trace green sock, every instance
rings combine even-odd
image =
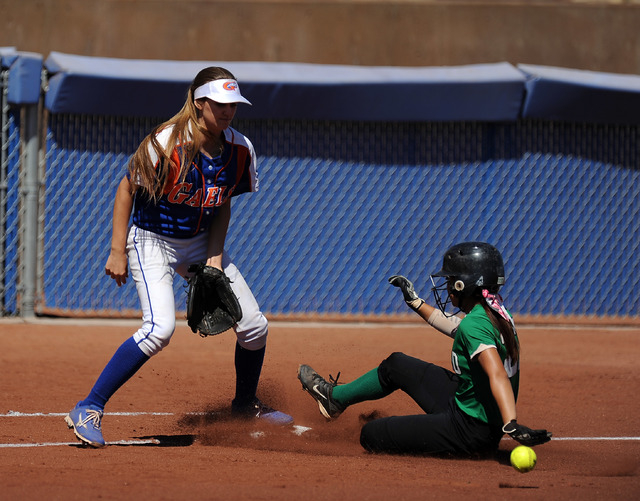
[[[338,385],[333,388],[332,396],[337,402],[346,406],[361,402],[368,400],[373,400],[382,398],[392,393],[383,389],[379,381],[377,368],[366,373],[350,383]]]

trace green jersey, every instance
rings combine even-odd
[[[460,322],[455,335],[452,350],[452,361],[453,371],[459,375],[460,381],[455,397],[457,405],[467,414],[488,424],[501,427],[503,425],[498,406],[492,394],[488,376],[484,371],[479,362],[477,356],[486,349],[496,349],[502,361],[512,386],[514,394],[517,400],[519,381],[519,362],[512,366],[511,361],[500,332],[492,324],[481,304],[477,304]]]

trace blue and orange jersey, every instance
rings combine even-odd
[[[154,203],[140,189],[136,192],[134,200],[133,217],[134,224],[146,230],[165,236],[175,238],[190,238],[206,231],[219,206],[224,204],[230,197],[258,190],[258,182],[255,151],[249,139],[232,128],[224,130],[225,141],[223,153],[214,159],[200,153],[195,158],[182,183],[177,176],[178,168],[171,174],[166,188],[162,196]],[[163,147],[168,140],[171,129],[167,128],[157,135],[158,140]],[[172,158],[178,167],[180,162],[179,145],[175,147]],[[157,158],[155,151],[150,151],[152,158]]]

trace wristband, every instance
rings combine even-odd
[[[503,425],[502,430],[503,432],[508,434],[513,432],[516,428],[516,420],[514,419],[509,422]],[[507,431],[507,427],[510,427],[509,431],[508,429]]]
[[[425,302],[424,300],[418,297],[418,298],[411,300],[406,302],[409,307],[415,311],[417,311]]]

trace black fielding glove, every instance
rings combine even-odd
[[[187,323],[194,333],[198,332],[202,337],[217,335],[233,327],[242,317],[242,310],[238,300],[231,287],[230,281],[222,270],[201,263],[189,267],[188,271],[192,274],[188,280],[187,303]]]

